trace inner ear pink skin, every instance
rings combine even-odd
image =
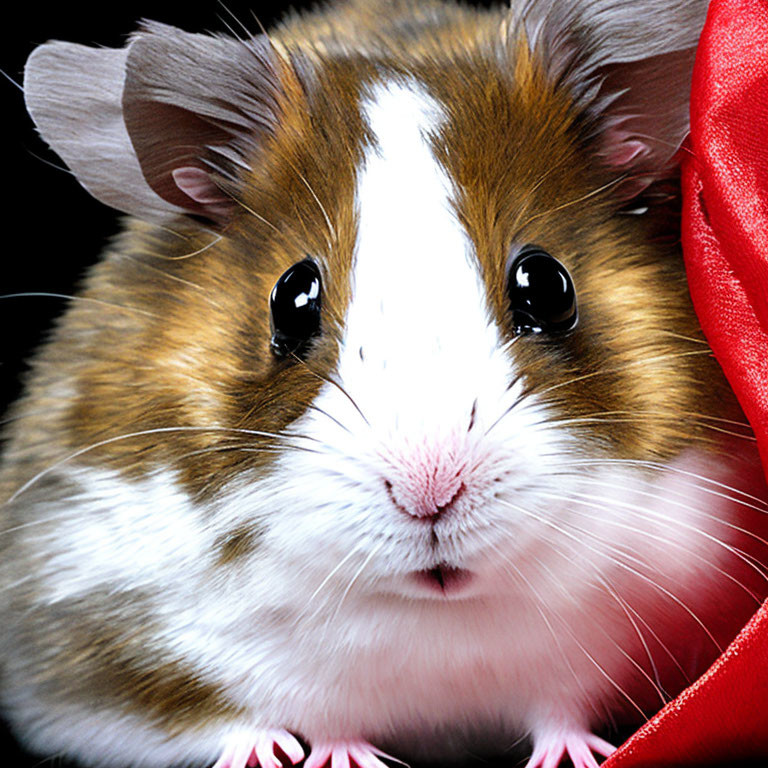
[[[211,216],[217,218],[226,216],[231,208],[231,201],[216,185],[204,169],[193,166],[185,166],[172,170],[172,176],[177,187],[186,195],[194,201],[204,206]]]
[[[644,142],[638,139],[618,141],[608,159],[609,164],[614,167],[628,167],[632,162],[645,155],[649,155],[649,148]]]

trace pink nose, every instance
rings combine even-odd
[[[422,466],[410,467],[391,480],[385,482],[391,498],[397,507],[416,518],[435,520],[452,507],[464,493],[466,489],[464,468],[443,464],[436,467]]]

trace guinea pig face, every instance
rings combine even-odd
[[[610,66],[610,51],[580,72],[581,58],[547,57],[507,19],[503,45],[495,21],[453,54],[436,39],[406,60],[400,52],[367,59],[294,50],[278,56],[262,39],[240,44],[149,24],[126,51],[99,51],[56,43],[41,47],[29,64],[25,91],[42,132],[96,196],[165,226],[163,230],[136,223],[89,279],[84,296],[55,342],[58,357],[70,357],[73,404],[46,434],[58,434],[79,464],[118,472],[123,479],[173,485],[161,499],[186,498],[199,511],[217,563],[247,576],[271,569],[306,589],[335,577],[350,590],[427,597],[490,592],[556,537],[562,554],[597,546],[583,535],[615,522],[610,535],[640,550],[652,540],[638,533],[636,515],[649,527],[675,481],[663,468],[713,444],[713,422],[727,396],[689,304],[680,256],[665,234],[664,182],[686,104],[685,84],[691,57],[653,48],[652,64]],[[108,131],[114,109],[123,109],[113,152],[132,150],[110,174],[100,173],[90,130]],[[83,125],[59,118],[78,100],[105,99],[119,93]],[[49,94],[45,84],[52,69],[63,83],[83,82],[83,92]],[[120,88],[100,86],[93,73],[122,77]],[[647,110],[660,93],[677,113]],[[184,225],[181,211],[198,217]]]
[[[567,98],[540,82],[534,95],[501,74],[468,67],[451,83],[446,73],[425,71],[423,79],[380,76],[358,86],[353,105],[360,132],[345,164],[315,137],[296,147],[296,159],[281,171],[295,178],[310,156],[338,186],[330,194],[294,178],[322,238],[291,251],[279,246],[281,267],[273,273],[272,353],[284,377],[316,377],[301,415],[283,426],[285,448],[262,476],[235,480],[230,502],[263,520],[262,548],[289,554],[293,569],[314,571],[357,593],[393,593],[418,598],[465,597],[509,588],[517,573],[553,546],[592,560],[596,531],[641,553],[650,542],[635,526],[656,527],[677,479],[658,468],[707,443],[706,419],[717,414],[718,385],[702,398],[705,380],[718,381],[689,305],[679,257],[640,215],[620,212],[615,189],[626,174],[602,166],[588,150]],[[256,194],[246,204],[265,212]]]

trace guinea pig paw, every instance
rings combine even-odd
[[[287,731],[280,729],[271,729],[246,732],[231,736],[228,740],[220,757],[212,768],[254,768],[258,766],[262,768],[281,768],[284,764],[282,754],[294,765],[300,762],[305,756],[304,750],[296,738]]]
[[[525,768],[556,768],[566,756],[570,759],[574,768],[598,768],[598,763],[592,752],[608,758],[616,749],[613,745],[583,729],[557,729],[540,731],[534,734],[534,750]]]
[[[354,768],[389,768],[379,758],[383,757],[405,765],[395,758],[364,741],[340,741],[338,742],[325,742],[313,743],[309,756],[304,764],[303,768]]]

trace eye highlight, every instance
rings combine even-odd
[[[507,289],[515,331],[520,334],[535,333],[563,333],[574,328],[578,320],[578,314],[575,289],[570,274],[560,262],[545,251],[537,247],[526,247],[509,265]]]
[[[277,281],[270,294],[270,306],[271,348],[275,354],[282,357],[291,354],[301,355],[305,352],[308,344],[320,331],[321,301],[321,280],[319,268],[311,258],[306,258],[286,270]]]

